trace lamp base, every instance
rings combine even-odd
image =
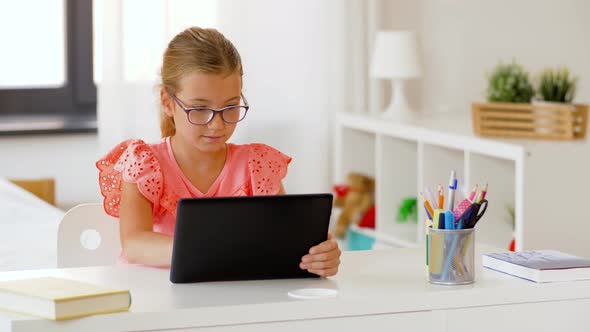
[[[382,118],[394,120],[398,119],[403,120],[408,119],[414,117],[414,112],[412,112],[409,106],[405,97],[404,89],[403,84],[403,80],[399,79],[400,80],[392,80],[392,87],[391,102],[382,114]]]

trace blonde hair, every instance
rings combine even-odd
[[[215,29],[205,29],[197,27],[191,27],[177,34],[169,43],[164,53],[161,74],[161,88],[171,95],[176,94],[179,89],[179,82],[184,75],[195,71],[210,74],[228,74],[239,73],[240,77],[244,75],[240,56],[237,50],[231,42]],[[167,115],[160,100],[160,127],[162,137],[173,136],[176,130],[173,118]]]

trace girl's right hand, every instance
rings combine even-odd
[[[303,256],[300,265],[300,269],[305,269],[312,273],[316,274],[322,277],[327,277],[335,275],[339,270],[341,251],[337,243],[333,238],[332,234],[329,232],[327,240],[313,247],[309,250],[309,254]]]

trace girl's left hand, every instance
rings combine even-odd
[[[336,241],[332,239],[333,237],[331,233],[328,233],[328,240],[325,241],[311,248],[308,254],[302,257],[300,265],[300,268],[323,277],[327,277],[335,275],[338,271],[340,263],[340,258],[341,252]]]

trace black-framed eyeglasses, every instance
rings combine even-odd
[[[232,105],[219,109],[215,109],[203,106],[191,108],[186,108],[183,104],[175,95],[171,94],[172,97],[177,104],[184,110],[187,115],[187,118],[190,123],[197,125],[206,125],[212,121],[216,113],[220,113],[222,120],[227,123],[233,124],[242,121],[245,117],[249,109],[249,106],[246,99],[243,94],[240,94],[241,98],[244,102],[244,105]]]

